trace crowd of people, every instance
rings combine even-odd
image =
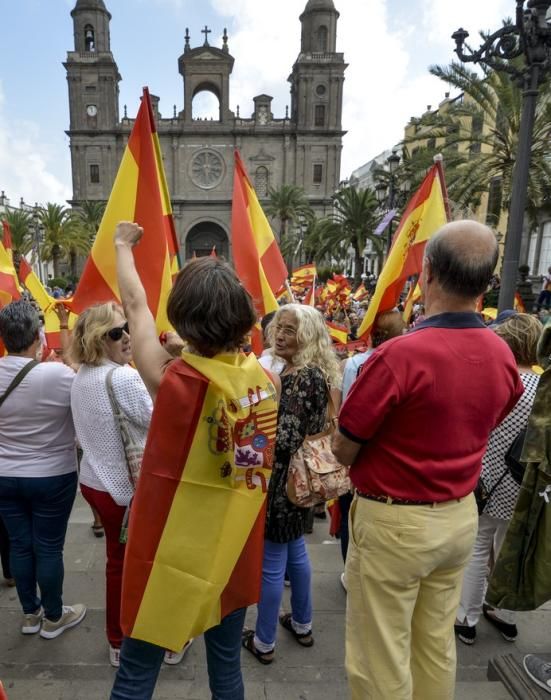
[[[159,337],[132,255],[143,233],[137,224],[121,222],[116,231],[117,274],[122,304],[100,303],[81,314],[70,334],[62,303],[59,312],[64,345],[61,361],[43,361],[40,317],[29,300],[14,301],[0,310],[0,336],[8,353],[0,359],[0,553],[5,584],[15,585],[22,611],[21,633],[53,639],[84,620],[85,604],[63,602],[63,549],[70,514],[78,488],[94,513],[94,534],[106,534],[106,657],[117,670],[110,700],[150,700],[162,663],[179,664],[197,634],[204,633],[210,689],[214,700],[242,700],[245,694],[239,655],[245,650],[264,666],[275,662],[278,626],[302,647],[313,647],[312,572],[304,536],[311,528],[313,509],[298,507],[288,496],[289,464],[305,440],[333,424],[332,453],[349,468],[350,489],[331,505],[345,568],[340,581],[347,592],[346,668],[352,700],[450,700],[454,697],[456,662],[455,635],[464,644],[474,644],[480,614],[509,642],[518,638],[514,611],[489,606],[485,599],[490,563],[498,557],[521,488],[510,474],[505,457],[514,439],[527,426],[545,360],[537,352],[544,326],[534,314],[504,311],[488,326],[476,311],[497,264],[498,250],[493,231],[473,221],[460,221],[445,225],[426,245],[420,281],[424,301],[405,322],[400,308],[377,315],[367,343],[335,348],[326,321],[346,322],[352,342],[368,303],[350,301],[347,310],[288,302],[261,320],[265,350],[259,358],[244,349],[256,320],[252,300],[228,264],[212,256],[191,261],[179,272],[168,300],[167,313],[175,332]],[[216,505],[224,514],[247,513],[251,524],[241,534],[242,546],[229,560],[218,531],[198,528],[188,505],[198,484],[216,490]],[[524,667],[532,680],[551,692],[551,668],[536,657],[527,657]],[[481,479],[488,496],[481,509],[472,495]],[[256,625],[245,628],[246,607],[257,604]],[[286,579],[291,589],[290,612],[280,611]],[[190,599],[178,595],[176,581],[186,586]],[[192,530],[196,543],[182,539]]]

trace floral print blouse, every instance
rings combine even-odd
[[[278,414],[273,470],[269,485],[265,534],[266,538],[277,543],[285,543],[298,538],[304,534],[308,509],[297,507],[288,500],[286,490],[288,471],[291,457],[302,444],[306,435],[313,435],[322,431],[325,424],[328,399],[328,388],[323,374],[318,367],[305,367],[297,373],[282,375],[282,391]]]

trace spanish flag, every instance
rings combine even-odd
[[[141,104],[111,192],[101,224],[80,281],[72,301],[72,308],[77,314],[93,304],[121,300],[116,277],[116,263],[113,237],[118,221],[134,221],[144,228],[144,234],[134,253],[137,270],[145,289],[149,308],[155,318],[159,332],[170,328],[166,315],[166,302],[172,283],[176,253],[176,239],[156,129],[148,89],[144,88]]]
[[[418,283],[416,283],[411,285],[406,298],[403,312],[402,317],[405,324],[409,325],[413,311],[413,307],[416,302],[421,298],[422,292],[420,287]]]
[[[307,264],[293,270],[292,273],[290,282],[292,287],[296,287],[302,289],[311,285],[315,278],[317,273],[315,264]]]
[[[364,283],[361,283],[360,285],[352,295],[352,298],[356,301],[360,302],[368,298],[369,297],[369,293],[367,289],[365,287]]]
[[[340,344],[346,344],[348,339],[348,332],[347,328],[338,324],[326,320],[326,325],[331,338],[335,341]]]
[[[314,307],[315,305],[316,281],[316,277],[314,276],[312,283],[307,293],[306,293],[302,302],[303,305],[308,305]]]
[[[441,163],[440,160],[433,165],[417,191],[407,205],[393,240],[391,249],[379,278],[369,306],[358,332],[358,337],[368,337],[377,314],[393,309],[397,303],[405,283],[408,278],[421,272],[424,250],[427,242],[448,220],[445,202],[447,199]]]
[[[257,602],[260,594],[266,494],[271,471],[277,416],[275,389],[253,355],[222,354],[209,358],[183,353],[182,358],[172,362],[165,372],[156,400],[137,489],[132,508],[124,568],[121,621],[125,635],[177,651],[191,638],[218,624],[230,612]]]
[[[3,225],[3,242],[0,242],[0,308],[5,305],[9,304],[11,301],[20,299],[20,288],[16,272],[13,263],[11,245],[11,238],[8,224],[4,220]]]
[[[21,256],[19,267],[19,281],[30,293],[40,308],[44,315],[44,329],[47,345],[50,350],[54,349],[56,350],[61,349],[60,322],[55,310],[55,306],[68,300],[57,300],[50,296],[37,276],[25,258]],[[68,324],[70,331],[74,326],[77,318],[76,314],[69,312]]]
[[[276,240],[248,177],[238,151],[236,149],[234,176],[231,229],[233,258],[237,275],[253,299],[256,311],[259,317],[279,308],[275,294],[285,283],[288,273]],[[261,338],[257,328],[253,333],[253,349],[258,355],[261,351]]]

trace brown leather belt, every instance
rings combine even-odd
[[[365,499],[385,503],[389,505],[431,506],[437,505],[437,502],[431,501],[426,501],[410,499],[401,499],[383,495],[373,495],[357,491],[358,496]]]

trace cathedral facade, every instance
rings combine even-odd
[[[215,245],[219,255],[231,257],[230,231],[234,149],[238,148],[261,202],[267,197],[269,188],[291,183],[303,188],[316,214],[322,216],[330,212],[332,195],[339,185],[342,142],[342,110],[345,63],[343,54],[336,51],[338,13],[332,0],[309,0],[299,19],[301,26],[300,51],[290,73],[290,107],[282,117],[272,114],[272,96],[260,94],[252,98],[252,116],[244,117],[230,109],[231,75],[235,59],[230,54],[226,29],[222,35],[220,47],[211,45],[207,26],[202,45],[192,47],[189,32],[185,30],[183,52],[177,63],[183,79],[183,109],[179,111],[175,105],[169,118],[159,114],[159,98],[152,96],[153,105],[178,237],[185,257],[208,254]],[[71,13],[74,27],[74,50],[68,52],[64,66],[67,73],[70,113],[69,137],[71,154],[73,193],[72,205],[76,207],[83,201],[108,199],[134,120],[125,112],[120,118],[118,85],[121,78],[112,52],[109,27],[111,16],[103,0],[78,0]],[[214,94],[219,104],[217,118],[207,120],[193,117],[194,96],[204,91]]]

